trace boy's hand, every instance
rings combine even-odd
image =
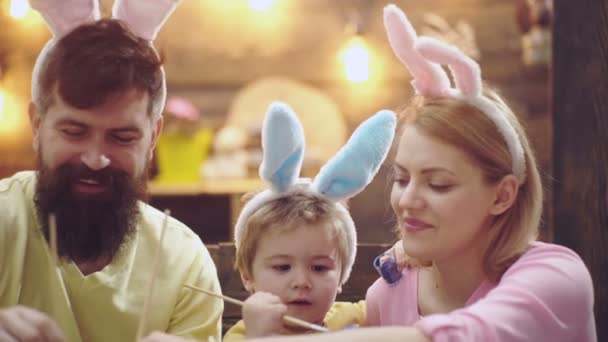
[[[287,306],[283,303],[280,298],[272,294],[265,292],[256,292],[245,301],[242,311],[248,338],[276,335],[280,334],[283,328],[283,321],[282,317],[287,313]]]
[[[0,341],[44,341],[57,342],[64,341],[63,335],[57,324],[46,315],[36,310],[23,306],[15,306],[6,309],[0,310]]]

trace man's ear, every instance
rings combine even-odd
[[[519,184],[516,177],[513,175],[507,175],[499,183],[496,188],[496,194],[494,202],[490,209],[490,213],[493,215],[499,215],[503,213],[511,207],[515,201],[517,197],[519,188]]]
[[[151,147],[150,151],[150,155],[149,159],[152,160],[153,156],[153,152],[158,141],[158,139],[162,131],[164,124],[164,119],[163,115],[160,115],[153,124],[152,133],[151,139],[152,139]]]
[[[255,291],[255,285],[253,277],[249,275],[249,273],[245,271],[240,271],[240,275],[242,283],[246,290],[252,295]]]
[[[30,102],[28,108],[28,113],[31,127],[33,135],[33,148],[35,152],[40,152],[38,151],[39,143],[39,134],[41,122],[42,119],[39,111],[36,105],[32,102]]]

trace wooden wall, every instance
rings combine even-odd
[[[380,108],[399,109],[411,94],[408,72],[396,60],[389,48],[382,23],[382,8],[391,1],[369,0],[305,0],[275,1],[277,8],[273,18],[260,14],[256,17],[246,13],[246,0],[223,1],[215,0],[184,0],[162,30],[156,43],[165,58],[169,93],[188,97],[202,110],[204,123],[214,128],[221,125],[236,93],[247,83],[264,76],[282,76],[292,78],[323,90],[339,104],[351,128]],[[551,191],[551,116],[548,111],[548,67],[529,67],[524,65],[521,58],[520,35],[516,19],[516,1],[492,0],[398,0],[392,1],[404,9],[416,27],[422,27],[424,14],[431,12],[442,16],[453,26],[461,19],[473,26],[481,53],[481,63],[485,79],[501,89],[527,127],[542,168],[547,174],[546,188]],[[391,240],[392,215],[388,202],[386,170],[382,170],[372,185],[350,202],[354,217],[361,230],[360,239],[366,242],[386,242]],[[377,64],[378,77],[370,87],[354,86],[345,81],[336,62],[338,52],[349,36],[345,31],[349,16],[361,18],[361,32],[370,45]],[[32,66],[37,49],[42,45],[46,33],[43,27],[34,40],[17,28],[0,35],[0,53],[20,56],[19,60]],[[23,138],[17,147],[0,148],[0,176],[6,176],[16,170],[33,167],[34,160],[28,139]],[[551,201],[548,202],[544,237],[550,238],[551,216]],[[107,14],[113,1],[102,0],[102,9]],[[0,27],[7,23],[7,16],[0,16]],[[28,137],[29,132],[24,130],[22,136]],[[24,103],[28,96],[25,86]]]
[[[594,282],[596,323],[598,332],[598,341],[608,341],[608,110],[608,4],[604,1],[583,0],[579,1],[557,0],[555,4],[556,15],[555,19],[553,96],[554,128],[553,152],[554,174],[555,241],[572,248],[580,254],[590,270]]]
[[[198,20],[195,14],[203,6],[186,0],[175,14],[178,19],[170,21],[159,37],[158,45],[165,51],[171,91],[189,97],[203,110],[210,126],[219,126],[236,92],[246,84],[260,77],[272,75],[286,76],[314,86],[326,92],[339,104],[352,128],[379,108],[399,109],[411,94],[408,72],[398,62],[388,46],[382,22],[382,8],[390,1],[342,1],[309,0],[289,2],[290,7],[282,9],[291,17],[282,27],[282,34],[265,39],[245,32],[249,29],[247,21],[242,26],[242,41],[229,41],[232,36],[238,35],[238,30],[227,26],[239,25],[238,20],[225,24],[227,33],[213,28],[213,24]],[[520,35],[516,19],[516,1],[492,0],[430,0],[421,1],[393,1],[405,10],[416,27],[423,26],[423,15],[430,12],[440,15],[454,26],[460,19],[472,24],[481,53],[480,61],[485,79],[502,90],[527,128],[544,174],[548,198],[551,198],[551,116],[548,111],[549,93],[549,68],[525,66],[521,59]],[[344,32],[345,18],[351,13],[362,12],[363,34],[375,52],[381,69],[382,80],[369,91],[345,83],[335,62],[337,52],[348,37]],[[367,242],[386,242],[392,239],[392,213],[388,203],[388,191],[387,170],[383,170],[373,183],[360,195],[350,202],[356,224],[360,227],[360,240]],[[551,201],[547,200],[542,237],[551,239]],[[201,45],[202,49],[193,49],[192,40]],[[193,27],[192,32],[183,32],[184,26]]]

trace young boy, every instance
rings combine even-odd
[[[260,168],[260,175],[270,185],[269,189],[253,195],[242,210],[235,228],[236,264],[245,287],[252,295],[245,302],[242,319],[223,336],[225,341],[272,335],[306,333],[304,329],[287,324],[283,320],[283,316],[288,315],[334,330],[364,323],[364,303],[334,303],[335,298],[350,275],[356,252],[356,231],[351,216],[342,202],[361,191],[373,178],[387,154],[393,138],[396,122],[394,112],[381,111],[365,122],[355,131],[346,145],[321,170],[314,181],[298,178],[304,153],[304,137],[302,128],[295,114],[285,104],[272,104],[265,119],[262,136],[264,160]]]

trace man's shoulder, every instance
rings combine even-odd
[[[0,250],[5,249],[5,251],[20,251],[24,248],[28,233],[31,231],[28,227],[35,223],[35,216],[33,212],[33,197],[36,177],[35,172],[29,171],[17,173],[9,178],[0,179]]]
[[[30,205],[25,202],[33,202],[34,191],[36,178],[35,172],[31,171],[22,171],[8,178],[0,179],[0,218],[6,220],[18,216],[29,215],[28,206]]]
[[[36,173],[33,171],[22,171],[17,173],[10,177],[1,179],[0,180],[0,198],[10,196],[16,193],[20,193],[25,194],[29,188],[33,189],[36,178]]]

